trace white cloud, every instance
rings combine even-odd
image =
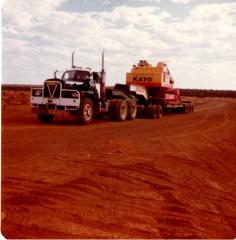
[[[187,4],[193,1],[194,0],[168,0],[171,1],[172,3],[181,4]]]
[[[104,5],[110,5],[112,3],[108,0],[106,0],[101,3]]]
[[[131,2],[136,2],[149,3],[160,3],[160,0],[128,0]]]
[[[207,88],[236,88],[233,78],[236,74],[236,69],[232,67],[236,62],[236,32],[235,27],[236,21],[234,13],[236,9],[236,3],[212,4],[199,5],[192,9],[186,17],[175,19],[168,13],[163,11],[159,6],[133,7],[121,5],[106,12],[84,12],[84,13],[60,11],[56,9],[62,1],[46,0],[38,2],[31,0],[22,0],[20,4],[15,0],[6,0],[3,9],[3,82],[20,83],[34,83],[39,84],[46,78],[50,77],[55,69],[63,69],[70,66],[70,55],[73,50],[77,50],[76,59],[77,64],[91,67],[97,70],[100,66],[100,54],[102,50],[106,49],[106,66],[108,86],[117,82],[124,82],[126,72],[140,59],[146,58],[153,64],[161,60],[166,60],[176,81],[176,85],[180,87]],[[222,79],[228,79],[224,83]]]
[[[7,23],[10,25],[17,25],[19,29],[29,30],[35,22],[36,21],[44,21],[44,19],[48,17],[63,0],[46,0],[42,1],[26,0],[20,1],[12,0],[8,0],[4,2],[2,11],[3,17],[4,15],[7,19]]]

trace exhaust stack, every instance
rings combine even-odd
[[[74,55],[75,51],[73,51],[72,54],[72,63],[71,67],[74,68],[75,68],[74,61]]]
[[[101,78],[101,82],[100,95],[102,100],[106,99],[105,98],[105,93],[106,91],[105,86],[106,88],[105,83],[106,79],[105,81],[105,76],[104,61],[104,50],[102,53],[102,63]]]
[[[57,74],[58,70],[55,70],[54,73],[54,79],[57,79]]]

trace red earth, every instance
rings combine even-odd
[[[30,112],[29,106],[5,106],[2,110],[2,193],[1,232],[7,238],[235,238],[236,232],[236,100],[230,99],[195,99],[196,105],[194,113],[184,114],[169,114],[158,120],[138,119],[132,121],[114,122],[107,119],[97,120],[89,126],[81,126],[71,119],[58,119],[50,124],[41,124]]]

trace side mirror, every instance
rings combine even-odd
[[[95,83],[101,83],[101,78],[98,72],[93,72],[92,75],[93,75],[93,79]]]

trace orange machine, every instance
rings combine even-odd
[[[135,86],[141,86],[147,90],[148,96],[148,104],[155,105],[159,106],[163,111],[176,111],[193,112],[193,104],[188,101],[182,101],[180,97],[179,90],[174,88],[173,89],[174,81],[165,62],[160,62],[154,67],[145,60],[140,60],[138,64],[133,66],[130,72],[126,73],[126,84],[129,86],[137,85]]]
[[[174,81],[173,80],[169,70],[166,63],[164,62],[159,62],[155,67],[150,64],[145,60],[140,60],[137,66],[133,64],[133,67],[130,72],[126,73],[126,84],[130,85],[133,84],[141,85],[147,87],[162,87],[173,88]]]

